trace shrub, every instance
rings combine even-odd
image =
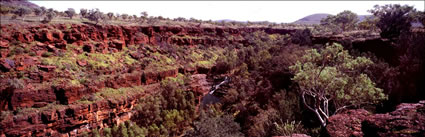
[[[411,23],[413,20],[412,16],[415,10],[412,6],[404,5],[402,6],[398,4],[390,5],[392,4],[388,5],[380,6],[376,5],[375,4],[374,9],[368,11],[370,12],[375,16],[379,18],[379,19],[376,25],[381,31],[381,37],[386,38],[392,39],[396,38],[402,33],[410,31]]]
[[[240,128],[239,124],[235,122],[233,116],[231,115],[219,115],[217,116],[203,112],[201,112],[200,116],[199,121],[194,122],[194,129],[193,133],[190,133],[189,136],[206,137],[241,137],[244,135],[240,132]]]
[[[295,32],[291,38],[292,42],[296,44],[303,45],[312,45],[312,39],[311,41],[312,34],[310,30],[311,29],[305,29],[303,30],[298,30]]]
[[[278,136],[291,136],[292,134],[301,133],[305,133],[308,132],[304,129],[302,124],[301,123],[301,122],[292,121],[292,122],[287,121],[285,122],[280,121],[279,123],[275,122],[273,124],[272,134]]]

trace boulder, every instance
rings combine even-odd
[[[125,46],[125,42],[120,40],[114,40],[110,43],[110,47],[115,48],[119,50],[122,50]]]
[[[87,65],[87,61],[85,60],[77,60],[77,64],[83,67]]]
[[[0,48],[8,48],[9,46],[9,42],[5,40],[1,40],[3,41],[0,41]]]
[[[371,115],[369,112],[363,109],[358,109],[354,110],[349,110],[342,113],[331,116],[328,120],[328,124],[326,128],[328,132],[331,137],[362,137],[363,135],[362,129],[361,122],[365,120],[367,116]]]
[[[362,128],[364,135],[369,137],[374,136],[425,136],[425,100],[420,103],[414,104],[403,103],[399,105],[395,111],[389,113],[383,114],[378,114],[367,117],[362,123]]]
[[[13,60],[7,59],[3,59],[5,60],[0,60],[0,70],[4,72],[6,72],[14,68],[15,68],[15,61]]]
[[[44,65],[38,65],[39,69],[50,72],[54,70],[55,68],[56,70],[56,66]]]
[[[134,52],[130,53],[130,56],[135,59],[137,60],[145,56],[143,55],[145,54],[143,54],[139,52]]]
[[[203,94],[207,94],[210,90],[212,83],[207,81],[207,75],[205,74],[195,74],[190,76],[190,84],[189,84],[192,90],[197,93]]]
[[[349,110],[339,114],[334,115],[329,118],[328,124],[326,128],[328,132],[331,137],[340,137],[363,136],[367,137],[384,136],[425,136],[425,101],[421,101],[418,103],[403,103],[398,106],[396,110],[388,113],[382,114],[372,114],[362,109],[353,110]]]

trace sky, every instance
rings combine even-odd
[[[323,13],[336,14],[345,10],[349,10],[360,15],[370,15],[367,10],[372,9],[374,5],[398,4],[414,6],[417,10],[424,11],[424,1],[33,1],[29,0],[39,6],[43,6],[47,8],[53,8],[59,11],[64,11],[70,8],[74,8],[78,13],[80,8],[92,9],[97,8],[105,13],[110,12],[122,14],[122,13],[126,13],[130,15],[136,15],[140,16],[141,11],[146,11],[151,16],[160,16],[172,18],[183,17],[188,19],[192,17],[197,19],[208,20],[216,20],[229,19],[239,21],[267,21],[279,23],[288,23],[293,22],[303,17],[317,13]]]

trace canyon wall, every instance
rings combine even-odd
[[[126,66],[116,69],[96,70],[92,72],[85,72],[97,75],[109,75],[107,78],[92,79],[84,84],[72,84],[68,81],[58,81],[52,86],[50,80],[66,76],[55,71],[60,69],[56,66],[43,65],[39,60],[47,52],[52,52],[59,55],[72,45],[77,46],[79,50],[75,51],[75,55],[90,53],[108,54],[120,51],[127,46],[131,45],[142,46],[149,49],[149,46],[186,46],[190,47],[203,46],[218,46],[223,47],[229,44],[246,44],[247,40],[241,35],[263,30],[266,34],[290,34],[296,30],[286,29],[252,28],[242,28],[238,29],[228,28],[169,27],[157,26],[144,27],[140,26],[85,25],[69,24],[57,24],[55,25],[26,26],[14,25],[2,25],[0,29],[2,33],[0,40],[0,48],[1,52],[0,69],[4,77],[0,82],[1,87],[0,108],[2,115],[0,119],[0,136],[76,136],[93,128],[101,128],[130,119],[133,113],[136,102],[141,98],[158,92],[159,82],[168,77],[176,77],[178,73],[190,74],[209,73],[214,67],[205,68],[199,66],[195,68],[175,67],[171,69],[154,71],[148,71],[140,66]],[[120,89],[126,87],[141,87],[134,94],[124,95],[120,98],[91,99],[92,95],[106,88]],[[9,57],[16,51],[14,46],[25,47],[29,45],[33,45],[30,50],[34,51],[36,55],[16,55],[12,58]],[[10,79],[14,78],[20,72],[24,72],[23,76],[28,78],[22,84],[22,88],[17,88],[10,85]],[[207,92],[208,87],[201,87],[195,84],[192,90],[199,96]],[[134,58],[143,58],[144,54],[131,53],[130,56]],[[82,67],[86,66],[88,62],[78,59],[77,64]],[[34,65],[39,71],[29,71]]]

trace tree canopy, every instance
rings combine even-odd
[[[364,103],[376,103],[381,100],[386,99],[386,95],[384,94],[382,89],[376,87],[374,82],[361,70],[363,70],[373,63],[370,59],[363,57],[357,57],[355,58],[348,54],[348,51],[344,50],[340,44],[333,44],[320,51],[314,49],[308,50],[304,56],[294,65],[290,66],[291,71],[293,71],[295,75],[292,79],[299,84],[300,94],[304,104],[309,110],[313,111],[321,122],[322,126],[326,126],[326,121],[331,113],[329,110],[330,103],[334,106],[337,111],[348,106],[358,105]]]
[[[356,24],[359,20],[357,14],[347,10],[337,14],[336,16],[332,15],[330,15],[327,17],[321,20],[321,24],[324,25],[332,27],[333,26],[337,26],[342,29],[342,31],[350,30],[354,29]]]
[[[68,17],[70,17],[71,20],[76,13],[74,9],[72,8],[67,8],[69,9],[64,12],[66,13]]]
[[[381,37],[386,38],[392,39],[398,37],[401,33],[410,31],[411,23],[413,20],[413,16],[415,12],[415,10],[412,6],[404,5],[402,6],[398,4],[393,4],[395,5],[388,5],[380,6],[376,5],[375,4],[374,9],[368,11],[370,12],[375,16],[379,18],[379,19],[376,25],[381,31]]]

